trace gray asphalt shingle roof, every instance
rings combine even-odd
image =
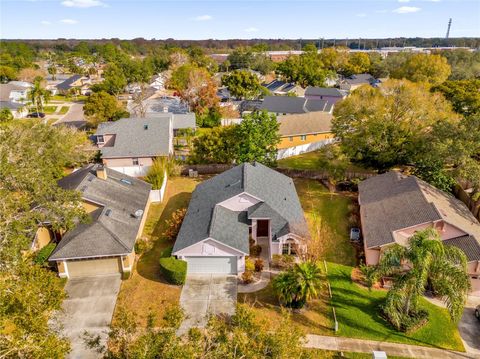
[[[330,112],[332,108],[333,104],[326,100],[322,99],[307,99],[303,97],[277,96],[266,96],[263,102],[258,109],[262,110],[266,110],[269,112],[278,113],[295,114],[319,111],[323,111]]]
[[[446,193],[413,176],[406,176],[393,171],[364,180],[359,185],[359,199],[361,219],[364,239],[367,248],[377,247],[395,242],[394,231],[418,225],[442,220],[468,234],[459,237],[446,240],[445,244],[454,245],[465,251],[468,258],[480,258],[480,223],[476,220],[463,203]]]
[[[247,211],[235,212],[217,204],[244,192],[259,199],[269,207],[264,206],[262,210],[267,210],[270,215],[277,215],[272,222],[272,236],[280,236],[291,232],[303,237],[308,236],[308,231],[302,209],[292,179],[258,163],[250,164],[246,163],[235,167],[199,184],[193,193],[185,218],[174,246],[173,252],[186,248],[205,239],[210,238],[220,241],[242,252],[249,253]],[[279,229],[281,221],[285,222]]]
[[[89,223],[78,224],[75,228],[65,234],[48,260],[59,260],[66,259],[118,255],[130,253],[133,249],[141,223],[142,216],[136,217],[135,212],[139,210],[144,211],[149,197],[151,185],[143,181],[128,176],[105,167],[107,174],[107,180],[100,179],[96,175],[97,165],[90,164],[58,181],[59,186],[65,189],[81,191],[83,200],[88,202],[98,204],[99,208],[90,213],[91,219]]]
[[[146,157],[167,156],[170,154],[172,146],[172,128],[169,113],[162,117],[159,115],[154,117],[140,118],[126,118],[113,122],[105,122],[100,124],[95,135],[115,134],[115,139],[113,146],[109,147],[105,146],[100,149],[103,158],[128,157]]]
[[[66,90],[70,89],[72,84],[83,77],[82,75],[78,75],[78,74],[70,77],[64,81],[56,85],[57,88],[61,90]]]
[[[342,98],[346,96],[346,94],[340,90],[336,88],[327,88],[308,86],[305,92],[305,96],[321,96],[338,97]]]

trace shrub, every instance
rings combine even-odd
[[[263,259],[259,258],[258,257],[255,261],[254,266],[255,266],[255,270],[256,272],[260,272],[262,271],[264,267],[264,263]]]
[[[169,246],[160,253],[160,257],[162,258],[166,257],[170,257],[173,250],[173,247],[171,246]]]
[[[164,257],[159,260],[160,265],[160,269],[162,273],[168,282],[173,283],[171,284],[181,285],[185,283],[187,268],[187,262],[177,259],[173,257]]]
[[[38,252],[35,258],[34,257],[34,262],[37,264],[43,265],[56,247],[56,243],[49,243],[41,249]]]
[[[295,257],[292,255],[280,255],[276,254],[272,256],[272,266],[280,268],[285,269],[289,268],[293,266],[295,262]]]
[[[152,165],[149,169],[145,177],[145,181],[151,184],[153,190],[158,190],[162,187],[165,175],[166,167],[166,162],[167,160],[163,157],[159,157],[161,158],[154,159]]]
[[[131,271],[127,270],[126,270],[122,272],[122,280],[126,280],[130,278],[131,276]]]
[[[147,238],[143,237],[139,239],[138,239],[135,244],[135,253],[139,255],[144,254],[144,253],[149,251],[153,246],[153,243]]]
[[[182,308],[178,305],[172,305],[168,307],[167,307],[163,316],[163,320],[165,321],[168,326],[173,328],[178,329],[185,317],[185,314]]]
[[[175,240],[177,236],[184,218],[186,214],[186,208],[182,208],[177,210],[172,214],[172,218],[166,221],[167,227],[166,232],[165,230],[164,235],[170,240]]]
[[[253,272],[255,269],[255,263],[251,258],[247,257],[245,259],[245,271],[249,271]]]
[[[262,248],[260,245],[257,244],[250,247],[250,255],[255,256],[259,256],[261,254]]]
[[[244,284],[248,284],[253,282],[254,276],[252,271],[250,271],[246,270],[242,275],[242,280]]]

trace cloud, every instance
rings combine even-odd
[[[365,13],[359,13],[355,15],[358,17],[365,17],[368,15]]]
[[[258,28],[254,27],[250,27],[243,30],[246,32],[250,32],[250,33],[254,32],[258,32],[259,30]]]
[[[198,21],[208,21],[213,19],[214,18],[210,15],[202,15],[195,17],[195,20]]]
[[[43,25],[51,25],[51,22],[50,21],[42,20],[41,23]]]
[[[98,7],[99,6],[106,7],[107,5],[101,1],[97,0],[66,0],[61,2],[62,5],[67,7],[82,8]]]
[[[398,8],[392,11],[395,13],[402,14],[413,13],[417,12],[421,10],[421,8],[417,7],[405,6],[403,6]]]
[[[64,24],[74,25],[72,24],[77,24],[78,22],[77,20],[69,19],[63,19],[59,21]]]

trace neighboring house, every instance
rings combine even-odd
[[[277,115],[296,114],[320,111],[331,113],[333,112],[334,105],[332,102],[325,100],[313,99],[309,99],[302,97],[278,96],[266,96],[264,100],[259,107],[260,110],[266,110]]]
[[[28,113],[28,108],[24,104],[16,102],[10,101],[0,101],[0,109],[7,108],[10,110],[14,118],[16,119],[25,117]]]
[[[134,246],[137,239],[141,236],[149,207],[150,184],[104,167],[100,165],[90,164],[74,172],[58,181],[59,186],[64,189],[80,191],[85,209],[92,219],[87,223],[81,223],[64,234],[62,238],[49,258],[50,262],[56,263],[60,277],[70,278],[101,275],[117,273],[127,273],[132,270],[135,258]],[[41,235],[45,236],[45,230]]]
[[[404,245],[415,232],[428,228],[436,228],[444,244],[458,247],[466,254],[468,262],[467,270],[471,279],[472,289],[472,294],[480,296],[480,224],[463,203],[450,195],[413,176],[406,176],[396,172],[390,172],[367,179],[359,184],[359,200],[366,261],[366,265],[374,265],[378,263],[383,252],[391,245],[395,243]]]
[[[158,74],[153,76],[149,84],[149,87],[151,87],[155,89],[156,90],[164,90],[165,88],[165,76],[162,72],[162,74]]]
[[[366,85],[377,86],[379,83],[379,81],[369,74],[355,74],[343,79],[339,80],[339,85],[340,89],[349,91],[353,91],[361,86]]]
[[[245,257],[249,255],[249,237],[255,242],[264,244],[263,250],[269,259],[276,254],[293,254],[305,248],[305,242],[309,237],[303,211],[292,179],[259,163],[245,163],[222,173],[197,185],[192,197],[185,217],[175,243],[172,254],[186,261],[188,273],[220,273],[237,274],[245,271]]]
[[[293,94],[297,96],[303,96],[305,92],[303,88],[299,86],[294,83],[287,83],[287,82],[275,79],[269,83],[262,84],[262,86],[268,90],[271,94],[283,96],[286,95]]]
[[[91,80],[86,77],[77,74],[72,76],[60,83],[56,85],[57,93],[61,94],[66,95],[70,90],[75,88],[79,90],[82,95],[90,94],[90,90]]]
[[[277,147],[278,149],[277,159],[280,159],[300,154],[317,150],[325,145],[334,141],[334,135],[331,131],[331,127],[332,115],[325,112],[309,112],[311,113],[278,116],[277,120],[280,124],[279,133],[282,140]]]
[[[173,143],[174,131],[187,128],[195,128],[195,115],[191,113],[185,114],[159,113],[148,113],[147,118],[126,118],[113,122],[104,122],[99,125],[94,136],[95,142],[100,150],[103,164],[108,167],[131,176],[137,177],[146,175],[155,158],[160,157],[167,157],[173,155]]]
[[[308,86],[305,91],[305,98],[310,99],[322,100],[326,100],[329,102],[334,104],[343,99],[348,95],[347,91],[334,88],[325,88]]]
[[[19,81],[11,81],[5,84],[0,84],[0,101],[4,102],[8,102],[25,103],[28,99],[28,93],[33,85],[27,82]]]
[[[218,89],[216,95],[222,103],[223,102],[227,102],[231,100],[232,98],[230,92],[227,87],[222,87]]]

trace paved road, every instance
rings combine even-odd
[[[203,327],[207,324],[208,315],[224,314],[233,315],[235,312],[237,297],[237,277],[232,275],[197,274],[195,275],[188,275],[180,297],[180,304],[185,311],[186,317],[178,332],[180,334],[186,333],[191,327]]]
[[[70,339],[72,350],[68,357],[72,359],[87,359],[100,357],[98,353],[89,349],[85,348],[84,341],[82,337],[85,331],[95,335],[100,335],[104,341],[107,336],[106,334],[110,325],[115,305],[121,282],[120,275],[108,275],[102,276],[72,279],[67,282],[65,289],[69,297],[63,303],[64,312],[59,319],[63,325],[63,334]]]
[[[79,128],[83,128],[87,122],[85,119],[83,111],[83,103],[73,103],[70,107],[69,111],[60,119],[53,124],[56,125],[62,124]]]
[[[354,352],[371,353],[374,351],[384,351],[388,355],[422,359],[425,358],[432,359],[436,358],[449,359],[462,359],[479,358],[470,354],[420,346],[395,343],[356,339],[349,338],[324,336],[308,334],[307,339],[306,347],[337,351]]]

